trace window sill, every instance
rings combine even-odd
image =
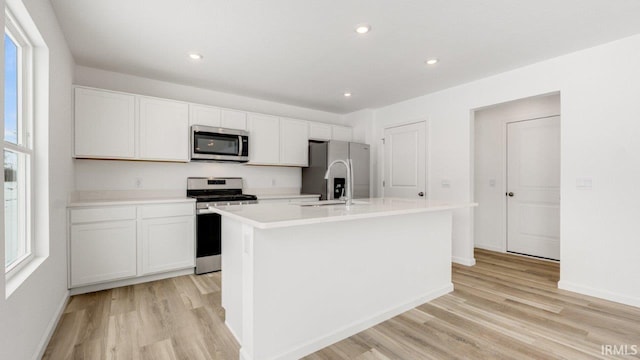
[[[42,256],[35,256],[32,260],[16,273],[6,280],[5,297],[7,299],[28,279],[31,274],[35,272],[46,259],[48,257]]]

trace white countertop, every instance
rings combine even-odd
[[[267,229],[302,225],[377,217],[448,210],[477,206],[475,203],[451,203],[421,199],[379,198],[353,200],[354,204],[348,210],[345,205],[302,206],[292,203],[274,204],[231,205],[210,209],[215,212],[260,229]]]
[[[160,197],[158,198],[124,198],[116,199],[118,198],[110,199],[87,199],[77,200],[69,203],[68,207],[80,207],[103,206],[126,205],[142,205],[149,204],[172,203],[182,203],[195,202],[195,198],[179,197]]]

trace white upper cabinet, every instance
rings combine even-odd
[[[76,157],[127,159],[132,159],[136,157],[135,148],[135,99],[133,95],[83,88],[75,88],[75,144],[74,151]]]
[[[331,139],[333,140],[346,141],[352,141],[353,135],[353,129],[350,127],[340,126],[336,125],[332,125],[332,135]]]
[[[249,151],[250,165],[268,165],[299,166],[303,167],[308,166],[308,122],[301,120],[282,118],[268,115],[258,114],[249,114],[248,118],[249,134]]]
[[[252,113],[248,115],[249,143],[249,154],[250,164],[271,165],[279,165],[280,159],[280,119],[274,116]]]
[[[291,166],[308,166],[308,123],[305,121],[292,119],[280,118],[280,164]]]
[[[314,122],[309,122],[309,139],[314,140],[331,140],[332,136],[332,130],[331,125],[327,124],[320,123]]]
[[[221,109],[221,127],[225,128],[243,130],[247,130],[247,113],[241,111],[226,109]]]
[[[189,162],[190,125],[200,125],[249,131],[249,165],[299,166],[304,167],[308,166],[308,140],[333,140],[352,141],[353,132],[351,127],[326,124],[293,119],[190,103],[78,86],[75,90],[75,135],[74,158],[120,159],[185,162]]]
[[[141,96],[98,89],[75,87],[75,104],[74,135],[75,139],[74,156],[80,158],[124,159],[189,162],[189,104],[182,102]]]
[[[139,144],[140,158],[152,160],[189,162],[189,111],[187,103],[161,99],[144,97],[139,97]]]
[[[220,108],[209,106],[194,104],[189,104],[189,125],[201,125],[215,127],[221,127],[222,110]]]

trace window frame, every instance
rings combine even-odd
[[[17,45],[18,67],[17,130],[17,144],[5,141],[3,136],[3,151],[8,150],[18,154],[24,154],[25,160],[24,173],[19,176],[18,182],[23,181],[26,194],[24,201],[25,212],[24,219],[19,222],[19,233],[20,241],[24,241],[27,249],[26,253],[5,267],[5,278],[9,279],[16,274],[35,258],[35,239],[33,226],[34,222],[34,183],[33,179],[34,173],[34,138],[33,134],[34,124],[33,114],[34,72],[33,45],[24,31],[8,8],[5,8],[5,34]]]

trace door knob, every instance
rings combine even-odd
[[[418,196],[423,197],[424,196],[424,192],[420,192],[419,191]]]
[[[508,192],[506,195],[510,196],[508,197],[513,197],[514,195],[514,193],[512,192]]]

